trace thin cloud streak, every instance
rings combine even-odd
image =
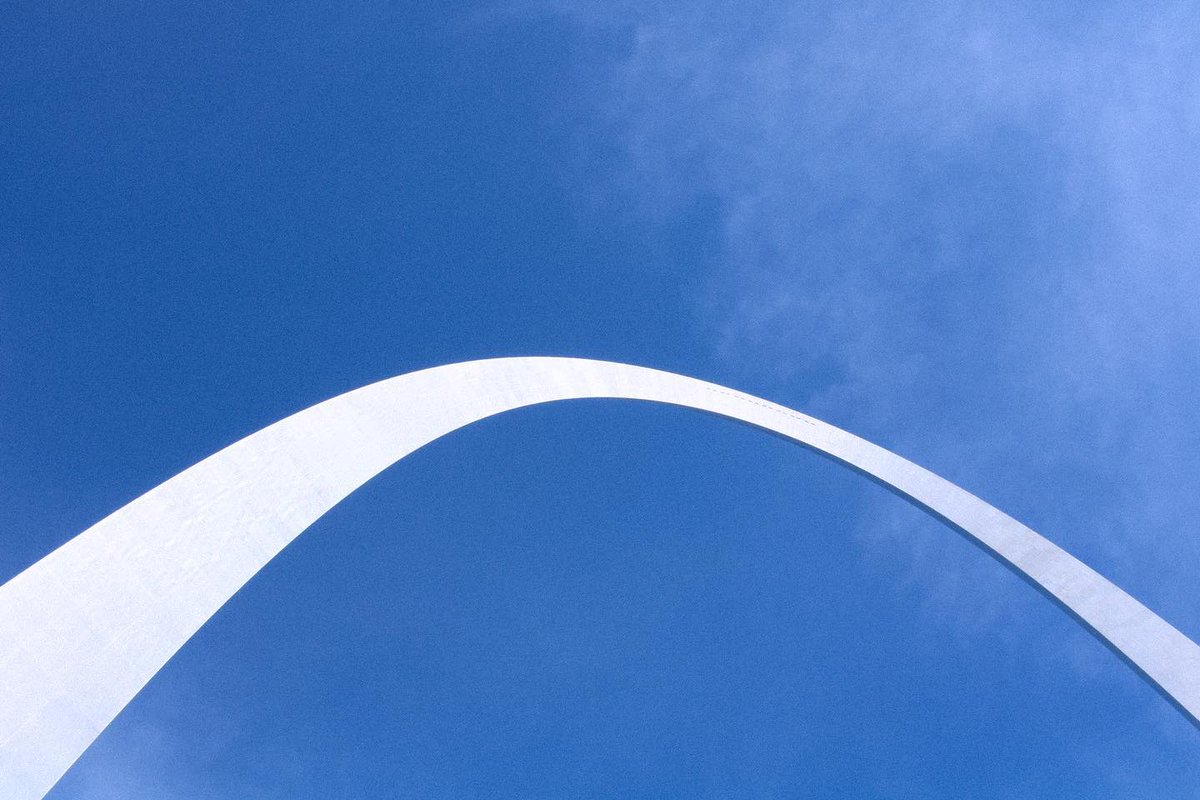
[[[776,396],[873,438],[962,482],[1110,574],[1194,637],[1200,635],[1200,602],[1191,588],[1200,572],[1199,503],[1194,487],[1200,472],[1200,421],[1193,400],[1200,376],[1200,60],[1191,33],[1200,22],[1193,7],[1059,9],[944,3],[919,15],[880,4],[820,8],[768,2],[746,9],[706,3],[625,13],[589,6],[554,9],[585,27],[608,26],[628,43],[597,103],[604,118],[622,132],[626,168],[609,188],[663,225],[700,203],[715,204],[720,251],[698,304],[717,358],[752,385],[775,387]],[[879,501],[864,515],[863,536],[912,540],[910,576],[948,616],[963,620],[963,605],[999,628],[1014,615],[988,606],[989,589],[1009,579],[989,564],[946,557],[945,548],[926,544],[927,526]],[[1094,651],[1074,640],[1050,645],[1084,674]]]

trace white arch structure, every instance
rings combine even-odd
[[[786,437],[865,473],[959,530],[1053,598],[1143,675],[1196,724],[1200,718],[1200,647],[1115,585],[1043,537],[955,485],[890,452],[835,427],[770,402],[700,380],[637,366],[568,358],[504,358],[441,366],[378,382],[315,405],[244,438],[168,480],[91,527],[0,587],[0,798],[34,800],[43,796],[167,660],[234,594],[294,538],[346,496],[397,460],[451,431],[500,412],[546,402],[578,398],[622,398],[675,404],[728,417]]]

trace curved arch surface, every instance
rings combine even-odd
[[[157,671],[218,609],[286,545],[343,498],[403,456],[460,427],[507,410],[568,398],[626,398],[685,406],[738,420],[794,440],[871,476],[953,526],[1047,593],[1133,666],[1195,723],[1200,719],[1200,647],[1108,580],[1040,535],[953,484],[892,453],[840,429],[781,406],[707,382],[648,368],[583,359],[530,357],[465,362],[411,373],[360,388],[296,413],[233,444],[174,477],[105,518],[0,587],[0,797],[21,800],[41,798]]]

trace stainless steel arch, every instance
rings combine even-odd
[[[560,358],[511,358],[460,363],[407,374],[358,389],[304,410],[249,436],[193,466],[105,518],[0,587],[0,797],[23,800],[41,798],[118,713],[207,619],[289,542],[344,497],[403,456],[457,428],[510,409],[571,398],[628,398],[685,406],[733,418],[787,437],[866,473],[956,527],[1054,598],[1145,676],[1195,723],[1200,719],[1200,647],[1106,579],[1040,535],[963,490],[911,462],[844,431],[781,406],[713,384],[657,370],[607,362]]]

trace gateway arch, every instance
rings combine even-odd
[[[957,486],[884,449],[833,426],[765,400],[696,379],[642,367],[584,359],[533,357],[483,360],[436,367],[371,384],[298,412],[221,450],[114,512],[0,587],[0,797],[12,800],[40,799],[149,680],[221,606],[302,531],[358,487],[407,454],[452,431],[501,412],[546,402],[583,398],[617,398],[674,404],[728,417],[787,438],[869,475],[956,529],[1026,578],[1121,656],[1193,722],[1200,725],[1200,647],[1118,587],[1040,535]]]

